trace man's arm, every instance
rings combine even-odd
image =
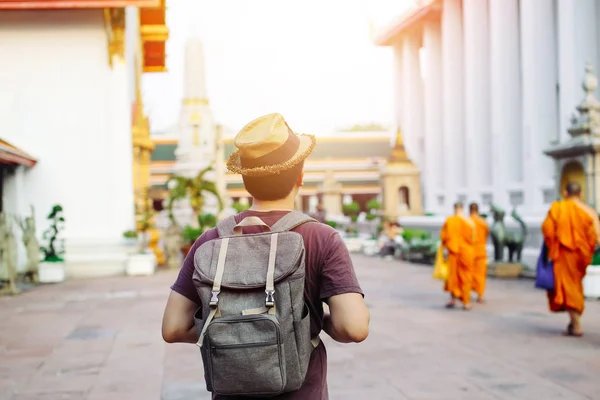
[[[370,314],[366,306],[363,296],[358,293],[348,293],[329,297],[328,302],[330,313],[325,315],[323,329],[331,338],[338,342],[344,343],[361,342],[367,338],[369,331]]]
[[[199,306],[184,296],[172,290],[164,311],[162,326],[162,335],[164,340],[169,343],[195,343],[199,340],[196,331],[193,316]]]

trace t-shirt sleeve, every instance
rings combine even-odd
[[[345,244],[339,234],[336,232],[330,236],[326,246],[326,253],[323,259],[321,270],[321,280],[320,297],[323,302],[332,296],[349,293],[358,293],[364,296],[363,292],[359,284],[349,252]]]
[[[218,236],[216,229],[210,229],[203,233],[196,241],[190,250],[185,259],[175,282],[171,287],[172,290],[184,296],[198,305],[200,305],[201,301],[192,280],[195,267],[194,266],[194,255],[197,249],[204,243],[210,240],[216,239]]]

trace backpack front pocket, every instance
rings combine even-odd
[[[232,395],[273,396],[283,392],[286,384],[284,351],[278,322],[274,317],[267,315],[248,315],[242,316],[225,317],[214,320],[208,327],[203,348],[210,373],[209,379],[213,390],[216,394]]]

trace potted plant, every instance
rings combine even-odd
[[[182,230],[181,235],[183,243],[181,248],[181,252],[184,258],[186,257],[193,245],[197,238],[201,236],[203,232],[203,228],[197,228],[190,225],[186,225]]]
[[[43,254],[43,259],[40,263],[39,268],[39,283],[54,283],[61,282],[65,280],[64,239],[58,237],[64,226],[65,219],[63,215],[63,207],[57,204],[53,206],[51,211],[47,218],[49,222],[49,227],[43,234],[42,238],[47,242],[46,246],[41,246],[40,249]]]
[[[583,283],[584,296],[587,298],[600,298],[600,248],[597,248],[594,254],[591,265],[588,266],[586,270],[586,274],[584,278]]]
[[[367,211],[366,220],[371,221],[376,219],[379,215],[379,213],[381,209],[381,203],[376,199],[378,198],[374,198],[367,202]]]
[[[353,201],[353,202],[346,204],[343,205],[343,214],[349,217],[351,217],[350,218],[352,222],[356,222],[358,218],[358,216],[360,212],[360,206],[357,202]]]
[[[167,202],[167,207],[170,218],[173,224],[177,225],[173,212],[173,206],[175,201],[188,198],[191,206],[196,216],[200,215],[203,209],[206,194],[211,194],[216,197],[219,205],[219,211],[223,210],[223,203],[219,193],[215,182],[204,179],[205,174],[212,170],[212,165],[199,172],[196,176],[191,178],[183,176],[173,176],[167,181],[167,185],[170,189]]]
[[[153,213],[146,209],[142,214],[139,215],[137,223],[138,232],[136,236],[138,240],[138,247],[136,252],[130,254],[127,260],[125,271],[127,275],[133,276],[136,275],[152,275],[155,273],[157,266],[157,259],[155,253],[148,248],[148,230],[151,226]]]
[[[127,246],[132,247],[137,244],[138,238],[138,233],[134,230],[128,230],[123,233],[123,237]]]
[[[184,257],[187,255],[197,238],[200,237],[205,230],[215,227],[217,222],[217,217],[213,214],[208,213],[206,214],[198,215],[197,220],[198,224],[198,228],[188,225],[183,229],[181,234],[183,241],[182,249],[181,250]]]

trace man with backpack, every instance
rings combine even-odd
[[[206,231],[195,243],[185,260],[168,300],[163,319],[162,335],[166,342],[194,343],[199,347],[203,358],[206,384],[214,399],[246,399],[253,397],[312,400],[328,399],[326,350],[318,335],[323,330],[336,341],[346,343],[363,341],[368,336],[369,314],[347,248],[336,230],[294,210],[294,200],[303,182],[303,164],[316,145],[314,136],[294,134],[280,114],[269,114],[250,122],[239,132],[234,141],[237,148],[226,163],[230,171],[241,174],[246,189],[253,198],[252,208],[218,223],[217,228]],[[329,314],[324,313],[323,303],[328,304]]]

